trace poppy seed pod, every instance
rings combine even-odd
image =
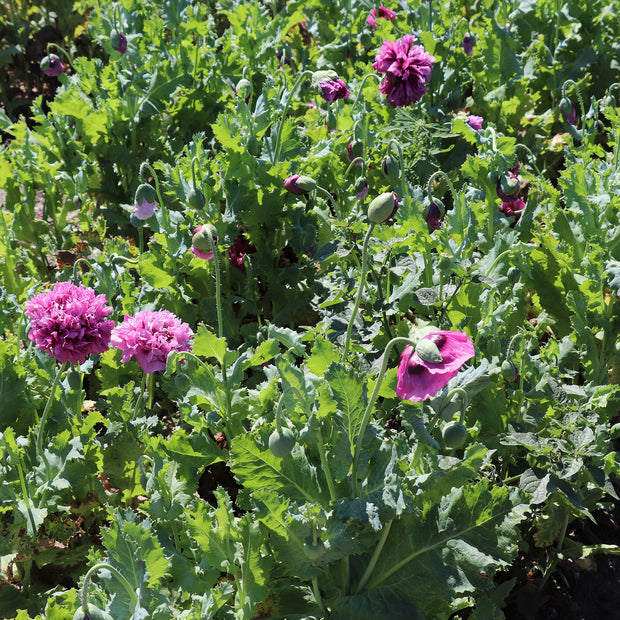
[[[111,47],[120,53],[125,54],[127,47],[127,40],[125,35],[114,28],[110,34],[110,39]]]
[[[211,224],[206,224],[201,226],[199,230],[192,235],[192,246],[203,252],[212,252],[211,238],[216,245],[217,243],[218,234],[216,228]]]
[[[396,212],[398,208],[398,198],[395,192],[387,192],[382,194],[381,194],[372,200],[368,209],[368,219],[375,224],[380,224],[385,222],[391,218]]]
[[[382,164],[382,172],[384,176],[390,183],[394,184],[398,182],[400,178],[400,166],[398,160],[391,154],[384,157]]]
[[[197,187],[189,191],[188,198],[188,203],[195,209],[199,210],[203,209],[206,203],[205,197],[202,193]]]
[[[441,363],[443,359],[438,347],[431,339],[425,338],[417,342],[415,349],[415,353],[423,360],[430,363]]]

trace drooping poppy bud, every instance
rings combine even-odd
[[[438,230],[441,226],[441,220],[445,213],[445,206],[441,200],[434,198],[430,201],[427,197],[423,203],[424,211],[423,209],[424,218],[427,224],[429,232],[433,232],[434,230]]]
[[[333,131],[337,129],[337,118],[331,108],[330,108],[327,113],[326,118],[326,125],[328,129],[328,130]]]
[[[41,68],[47,76],[52,77],[56,77],[65,71],[65,67],[58,56],[54,54],[50,54],[42,59],[40,64]]]
[[[368,193],[368,185],[366,180],[364,177],[360,177],[355,181],[354,188],[356,197],[360,200],[365,199]]]
[[[350,142],[347,147],[347,156],[349,161],[352,162],[356,159],[363,157],[363,142],[357,139]],[[361,165],[362,161],[358,161],[355,165]]]
[[[217,229],[211,224],[205,224],[194,229],[194,233],[192,237],[192,246],[190,250],[196,257],[208,260],[213,258],[213,250],[211,240],[211,238],[216,246],[218,241]]]
[[[237,84],[235,90],[235,94],[240,98],[244,100],[247,105],[250,100],[253,90],[251,82],[245,78],[241,78]]]
[[[504,201],[510,202],[516,200],[520,189],[520,183],[518,178],[515,174],[511,173],[510,174],[502,173],[497,183],[497,195]]]
[[[205,207],[206,201],[205,197],[201,191],[197,188],[193,188],[188,195],[188,202],[194,209],[201,210]]]
[[[111,47],[120,53],[125,54],[127,50],[127,40],[125,35],[114,28],[110,34],[110,39]]]
[[[287,191],[296,195],[307,194],[315,189],[317,185],[315,180],[310,177],[303,175],[293,175],[284,180],[284,186]]]
[[[464,52],[467,56],[471,56],[473,54],[473,50],[475,42],[475,38],[472,34],[466,33],[463,38],[462,44]]]
[[[398,197],[395,192],[387,192],[382,194],[381,194],[372,200],[368,209],[368,219],[375,224],[380,224],[385,222],[391,218],[397,211],[399,202]]]
[[[383,158],[382,167],[382,172],[384,176],[390,183],[395,184],[399,181],[400,177],[400,166],[397,158],[390,154]]]
[[[559,103],[558,107],[566,123],[572,125],[576,125],[577,116],[575,106],[567,97],[563,97]]]
[[[147,183],[142,183],[137,188],[134,201],[135,210],[134,215],[141,220],[145,220],[152,216],[157,207],[156,196],[156,191],[154,187]]]

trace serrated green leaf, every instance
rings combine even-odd
[[[201,323],[198,327],[195,334],[192,349],[195,354],[204,357],[217,359],[220,364],[222,364],[226,353],[227,343],[226,338],[218,338],[213,332],[209,331],[205,325]]]
[[[320,377],[323,376],[332,362],[337,362],[340,356],[335,345],[326,339],[318,335],[312,349],[311,354],[306,363],[309,370]]]

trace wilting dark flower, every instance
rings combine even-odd
[[[384,41],[375,61],[372,66],[379,73],[386,75],[380,86],[380,91],[385,95],[388,102],[394,107],[407,106],[420,100],[427,90],[433,63],[436,59],[426,51],[422,45],[412,45],[417,38],[413,35],[407,35],[396,41]]]
[[[246,269],[242,258],[247,254],[251,254],[257,251],[256,247],[249,242],[243,235],[239,235],[228,249],[230,265],[235,266],[245,273]]]
[[[465,333],[453,331],[439,331],[428,334],[420,341],[428,340],[436,346],[439,354],[438,361],[428,361],[429,357],[420,355],[418,351],[420,344],[415,349],[410,345],[406,346],[401,356],[397,374],[398,379],[396,393],[400,398],[412,401],[422,401],[432,397],[447,385],[450,379],[455,376],[466,361],[475,355],[473,343]]]
[[[503,201],[499,209],[503,213],[508,217],[515,216],[515,224],[520,218],[522,212],[526,206],[526,203],[518,198],[514,200],[509,202],[507,201]]]
[[[381,6],[377,9],[373,8],[367,18],[366,21],[371,27],[376,29],[377,27],[376,19],[383,18],[388,19],[394,23],[396,16],[396,11],[388,9],[384,6]]]
[[[429,232],[433,232],[434,230],[438,230],[441,226],[441,220],[445,213],[445,208],[441,200],[434,198],[431,200],[426,199],[424,211],[425,220],[427,224]]]

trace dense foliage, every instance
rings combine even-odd
[[[567,526],[615,500],[620,461],[613,448],[620,391],[620,136],[617,2],[402,1],[381,8],[370,1],[122,0],[118,3],[50,0],[34,8],[15,0],[0,6],[2,31],[0,186],[4,197],[0,262],[0,505],[0,616],[8,618],[239,618],[430,619],[499,617],[517,578],[510,570],[518,557],[546,579],[559,559],[618,550],[567,542]],[[23,74],[36,81],[22,86],[39,95],[26,103],[13,95]]]

